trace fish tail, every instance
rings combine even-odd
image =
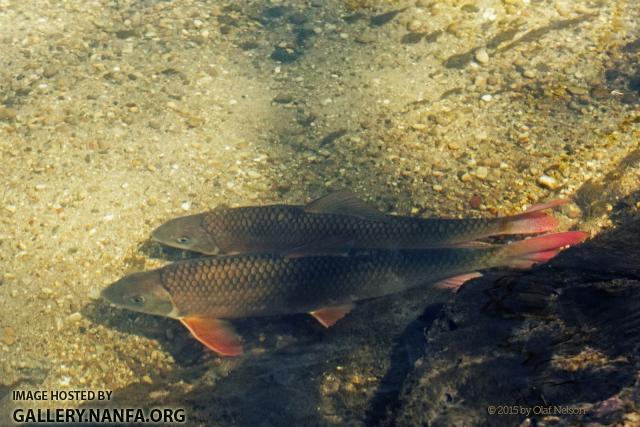
[[[567,203],[567,200],[557,199],[550,202],[532,206],[523,213],[505,218],[503,224],[503,234],[513,235],[514,234],[531,234],[547,232],[556,228],[559,224],[558,220],[552,216],[541,211],[559,206]]]
[[[580,243],[586,239],[589,235],[588,233],[579,231],[569,231],[567,232],[555,233],[515,242],[507,245],[500,252],[504,258],[500,265],[505,265],[514,268],[528,268],[535,264],[547,261],[557,255],[563,248]]]

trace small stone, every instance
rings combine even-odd
[[[292,102],[293,102],[293,96],[290,95],[285,93],[279,93],[281,94],[277,94],[273,99],[273,102],[281,104],[288,104]]]
[[[412,128],[415,130],[422,130],[426,129],[426,125],[422,123],[416,123],[412,125]]]
[[[361,34],[355,38],[355,41],[361,44],[368,44],[372,43],[376,41],[376,36],[368,32],[366,33]]]
[[[419,30],[422,26],[422,22],[416,19],[412,20],[407,24],[407,29],[412,32],[415,32]]]
[[[17,112],[15,109],[6,107],[0,107],[0,120],[9,121],[15,121],[17,118]]]
[[[488,175],[488,168],[483,166],[481,166],[476,169],[476,176],[481,179],[486,179]]]
[[[73,322],[77,322],[81,320],[82,318],[82,314],[79,312],[74,312],[67,317],[68,321]]]
[[[568,88],[567,86],[567,91],[573,95],[584,95],[588,93],[587,90],[587,89],[575,86],[569,86]]]
[[[468,173],[465,173],[460,176],[460,180],[463,182],[468,182],[472,181],[473,177]]]
[[[557,189],[560,185],[556,179],[550,176],[546,175],[543,175],[539,177],[537,181],[539,185],[543,187],[548,189],[553,190]]]
[[[439,192],[443,191],[443,187],[441,185],[437,184],[434,184],[436,185],[432,185],[434,186],[432,187],[434,191]]]
[[[321,394],[325,396],[333,394],[339,391],[341,384],[341,380],[333,374],[328,374],[325,378],[320,388]]]
[[[147,375],[145,375],[142,377],[142,381],[147,384],[153,384],[153,380]]]
[[[482,94],[481,100],[485,102],[490,102],[493,98],[491,94],[484,94],[483,96]]]
[[[196,116],[189,116],[186,121],[186,124],[190,127],[194,128],[199,127],[203,125],[205,121],[204,119]]]
[[[481,206],[482,202],[482,198],[478,195],[474,195],[470,198],[469,203],[470,207],[473,209],[477,209]]]
[[[41,290],[41,295],[39,296],[43,299],[47,299],[51,297],[53,293],[53,290],[49,288],[45,287],[44,286]]]
[[[7,327],[3,328],[0,335],[1,337],[2,342],[8,346],[9,346],[15,343],[16,339],[16,334],[14,329],[10,327]]]
[[[181,204],[181,208],[183,211],[187,211],[190,210],[191,206],[191,202],[187,201],[186,201]]]
[[[489,61],[489,56],[486,50],[487,49],[482,48],[478,49],[475,53],[475,58],[478,63],[485,64]]]
[[[527,78],[535,78],[537,74],[535,70],[536,69],[527,69],[522,72],[523,76]]]
[[[43,76],[47,78],[50,78],[54,76],[59,72],[59,68],[57,66],[53,65],[47,65],[43,70]]]

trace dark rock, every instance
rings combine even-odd
[[[297,51],[279,47],[276,47],[270,56],[272,60],[284,63],[289,63],[293,62],[298,59],[301,55],[301,53]]]
[[[634,378],[639,368],[637,358],[640,342],[640,245],[628,237],[640,235],[640,218],[562,254],[548,264],[525,273],[486,280],[464,288],[427,334],[427,351],[406,383],[395,419],[397,425],[515,425],[528,418],[520,408],[564,408],[572,413],[560,415],[561,425],[595,422],[605,424],[621,422],[625,408],[634,408],[629,396],[639,393]],[[488,415],[488,407],[519,409],[509,415]],[[544,424],[546,415],[528,414],[534,424]]]
[[[369,25],[373,27],[377,27],[382,26],[388,23],[394,19],[398,14],[406,9],[398,9],[400,10],[395,10],[371,17],[369,21]]]

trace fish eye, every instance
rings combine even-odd
[[[176,241],[181,244],[186,244],[190,242],[191,240],[192,239],[188,236],[181,236],[177,238]]]
[[[145,298],[141,295],[136,295],[132,297],[131,296],[131,301],[135,304],[142,305],[140,304],[144,304],[145,300]]]

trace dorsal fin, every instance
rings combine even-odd
[[[232,325],[226,321],[218,319],[198,317],[189,317],[180,319],[182,323],[186,326],[195,338],[208,348],[223,356],[236,356],[242,354],[243,350],[242,344],[240,338],[235,331]]]
[[[312,311],[310,314],[320,322],[324,326],[328,328],[332,326],[336,322],[342,318],[348,313],[349,313],[354,306],[353,304],[347,304],[338,306],[327,307]]]
[[[369,205],[358,197],[351,189],[344,189],[333,192],[325,196],[315,200],[306,205],[304,211],[310,213],[327,213],[354,216],[369,220],[378,221],[390,221],[388,216]]]

